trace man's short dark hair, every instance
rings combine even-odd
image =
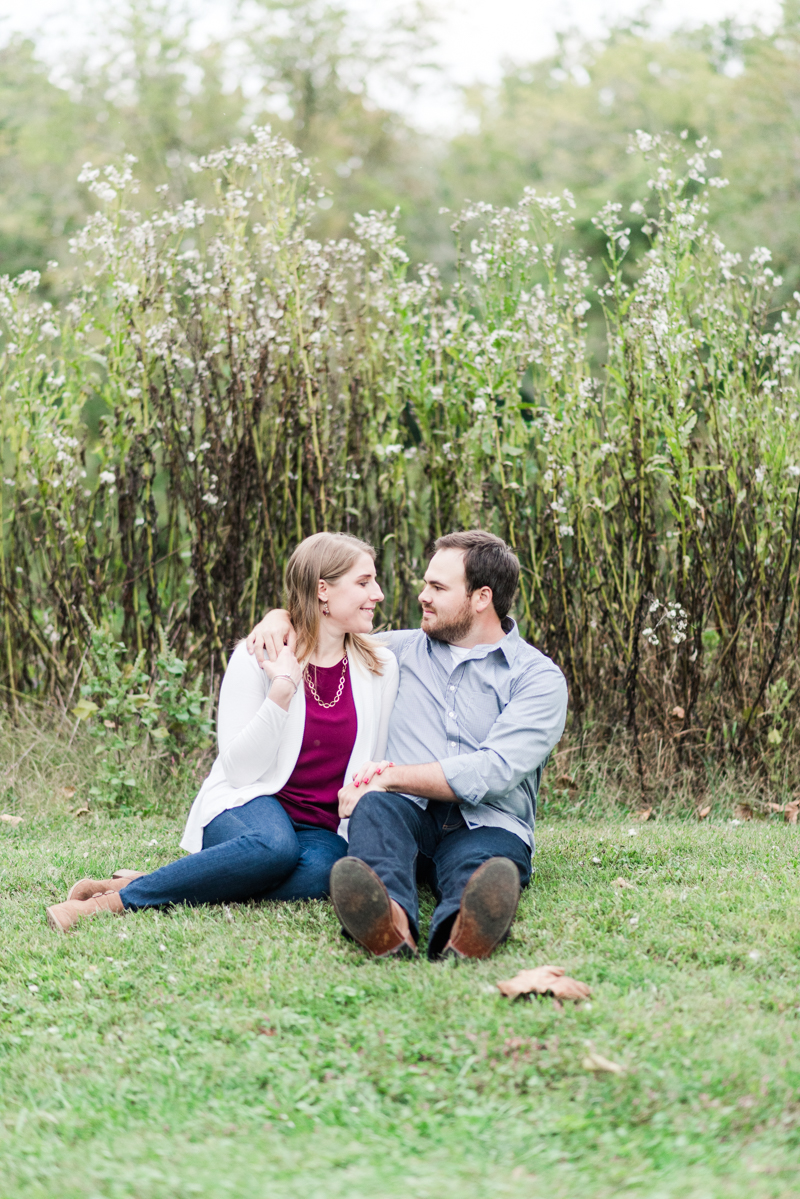
[[[519,561],[508,545],[500,538],[489,532],[477,529],[446,534],[436,540],[434,552],[451,548],[464,551],[464,564],[467,592],[471,594],[483,587],[491,588],[493,605],[498,618],[502,620],[509,612],[519,580]]]

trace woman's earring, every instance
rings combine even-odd
[[[322,614],[326,616],[330,615],[329,609],[327,601],[324,601],[322,609]]]

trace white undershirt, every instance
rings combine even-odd
[[[459,647],[452,645],[449,646],[453,659],[453,663],[454,667],[458,665],[465,660],[466,656],[471,652],[473,647]]]

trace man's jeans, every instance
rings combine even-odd
[[[531,876],[531,851],[524,841],[510,831],[495,827],[468,828],[457,804],[430,800],[426,811],[405,797],[384,792],[369,792],[361,798],[350,817],[348,854],[363,860],[378,874],[390,894],[407,912],[414,938],[418,941],[419,917],[417,882],[427,882],[433,890],[437,903],[429,935],[428,956],[433,959],[439,956],[447,942],[452,924],[459,909],[462,893],[471,874],[487,859],[498,856],[509,858],[518,868],[521,886],[527,886]]]
[[[348,846],[342,837],[327,829],[293,822],[275,797],[262,796],[220,814],[204,828],[203,850],[178,860],[128,884],[120,893],[124,908],[132,910],[178,904],[195,905],[254,900],[318,899],[328,896],[330,872],[334,862],[345,855]]]

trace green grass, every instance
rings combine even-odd
[[[701,825],[666,821],[644,825],[549,822],[540,827],[535,880],[524,897],[510,941],[487,963],[372,962],[341,938],[332,910],[323,904],[220,908],[97,918],[66,937],[49,932],[43,910],[85,872],[100,878],[116,866],[155,867],[175,855],[181,823],[167,818],[73,818],[39,809],[14,830],[0,825],[2,975],[0,984],[0,1196],[16,1199],[188,1199],[193,1196],[347,1199],[362,1197],[605,1196],[687,1197],[795,1195],[800,1141],[800,917],[797,829],[775,823]],[[545,961],[562,965],[592,986],[592,1004],[559,1012],[550,1000],[509,1003],[494,990],[495,981]],[[624,1076],[593,1075],[581,1067],[588,1046],[626,1067]],[[612,885],[618,875],[634,884],[632,891]]]

